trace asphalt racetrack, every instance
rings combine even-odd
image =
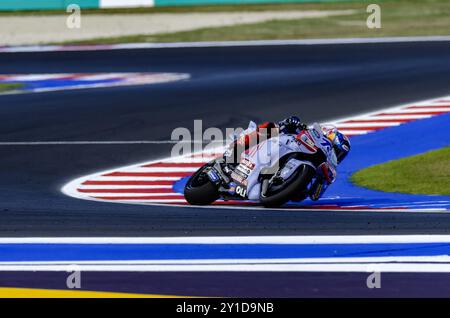
[[[190,80],[163,84],[0,96],[0,142],[46,141],[103,141],[168,140],[175,127],[192,128],[194,119],[202,119],[204,128],[215,127],[223,128],[244,126],[250,121],[277,120],[293,114],[299,115],[305,122],[322,121],[396,105],[450,94],[450,42],[406,43],[247,47],[156,49],[79,52],[51,52],[0,54],[0,74],[110,72],[179,72],[192,74]],[[61,193],[60,188],[70,180],[93,172],[170,156],[171,144],[110,144],[106,145],[0,145],[0,237],[168,236],[283,235],[450,234],[450,217],[444,213],[395,213],[324,211],[284,211],[229,209],[113,204],[74,199]],[[351,273],[342,279],[349,284]],[[292,295],[280,291],[279,296]],[[265,295],[254,291],[256,296]]]

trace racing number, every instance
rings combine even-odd
[[[236,193],[242,197],[246,198],[244,197],[246,197],[246,193],[247,191],[244,187],[238,186],[236,189]]]

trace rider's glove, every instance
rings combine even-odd
[[[301,122],[299,118],[295,116],[292,116],[286,119],[285,120],[285,124],[290,126],[294,126],[297,127],[301,125]]]
[[[299,118],[295,116],[291,116],[279,122],[280,131],[284,133],[297,133],[301,130],[305,129],[306,125],[302,123],[300,119]]]

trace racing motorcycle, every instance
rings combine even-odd
[[[278,207],[289,201],[302,201],[309,196],[314,197],[312,191],[324,191],[326,187],[334,181],[336,173],[337,159],[331,143],[323,133],[323,128],[317,123],[309,128],[305,127],[299,134],[283,134],[261,141],[242,152],[237,165],[227,164],[223,157],[210,161],[195,172],[188,180],[184,189],[184,195],[187,202],[193,205],[208,205],[219,199],[228,200],[249,200],[258,202],[267,207]],[[233,142],[246,135],[257,133],[257,124],[251,121],[248,128],[239,135],[234,137]]]

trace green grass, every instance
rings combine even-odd
[[[423,154],[388,162],[383,164],[372,166],[357,172],[351,177],[351,181],[357,185],[376,190],[391,192],[397,192],[415,194],[423,194],[450,195],[450,146],[442,149],[428,152]]]
[[[386,0],[376,2],[381,5],[382,12],[381,16],[382,24],[382,29],[367,29],[366,24],[367,15],[366,10],[367,2],[362,1],[350,3],[330,3],[244,6],[253,10],[285,10],[289,9],[302,10],[329,10],[354,9],[359,11],[355,14],[329,17],[289,20],[274,20],[261,23],[236,25],[227,27],[203,28],[198,30],[152,35],[141,34],[137,35],[94,39],[82,41],[67,42],[73,44],[105,44],[143,42],[175,42],[204,41],[249,40],[297,39],[320,38],[353,37],[411,36],[428,35],[450,35],[450,1],[446,0]],[[241,6],[229,7],[229,10],[235,10]],[[183,10],[188,9],[182,6]]]
[[[24,86],[23,85],[23,84],[16,83],[12,84],[8,83],[0,83],[0,93],[2,93],[17,90]]]

